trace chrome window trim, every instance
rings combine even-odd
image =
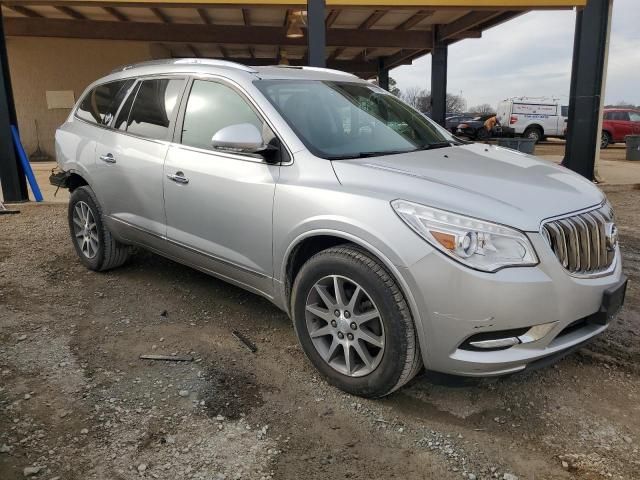
[[[599,210],[608,204],[607,200],[603,199],[599,204],[575,211],[544,219],[540,224],[538,233],[543,237],[547,246],[560,265],[567,274],[572,277],[582,279],[592,279],[604,277],[612,274],[616,269],[619,261],[620,253],[620,249],[618,245],[616,246],[613,259],[610,266],[604,270],[592,273],[584,273],[572,272],[559,261],[550,243],[547,239],[544,228],[547,224]]]

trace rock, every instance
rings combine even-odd
[[[10,452],[10,447],[8,445],[4,444],[3,443],[0,447],[0,453],[6,453]]]
[[[561,464],[563,469],[567,470],[569,467],[569,466],[568,462],[564,461],[562,461]]]
[[[89,433],[89,430],[85,428],[84,428],[79,432],[83,435],[85,435]]]
[[[27,393],[27,394],[24,395],[24,399],[27,400],[29,400],[31,397],[31,395]]]
[[[476,475],[472,473],[468,473],[467,476],[468,480],[475,480],[477,479]]]
[[[23,471],[24,478],[25,477],[29,477],[37,475],[40,471],[44,469],[46,467],[38,466],[36,467],[25,467]]]
[[[178,393],[179,396],[182,397],[188,397],[189,395],[189,391],[187,390],[180,390]]]
[[[146,465],[148,464],[142,463],[137,466],[137,468],[138,472],[143,473],[147,470],[148,466]]]
[[[25,334],[21,334],[23,335],[18,336],[17,340],[20,342],[25,340],[27,339],[27,335]]]
[[[504,473],[503,478],[503,480],[518,480],[518,476],[515,475],[510,473]]]
[[[629,436],[623,436],[624,443],[625,442],[629,444],[633,443],[632,442],[632,438]]]

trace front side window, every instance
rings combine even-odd
[[[640,122],[640,113],[638,112],[629,112],[630,121],[635,122]]]
[[[270,129],[258,116],[242,96],[231,88],[218,82],[202,80],[194,80],[187,103],[185,112],[182,132],[181,143],[188,146],[211,150],[213,136],[220,130],[229,126],[248,123],[253,125],[261,132],[267,144],[272,140],[274,136]]]
[[[141,82],[126,121],[122,124],[119,116],[117,121],[119,130],[125,130],[129,133],[146,138],[164,140],[168,138],[170,124],[182,93],[184,85],[184,79],[150,79]]]
[[[561,106],[561,115],[564,117],[568,117],[569,106]]]
[[[102,125],[109,125],[120,104],[135,81],[131,78],[130,80],[116,81],[97,86],[90,90],[81,101],[76,110],[77,117],[89,122]]]
[[[317,156],[329,159],[357,158],[413,151],[458,143],[451,135],[394,96],[374,86],[362,83],[307,80],[259,80],[254,83],[278,111],[309,149]]]

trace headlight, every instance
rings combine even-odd
[[[493,272],[505,267],[518,266],[532,266],[537,264],[538,260],[533,247],[527,237],[520,231],[504,226],[402,200],[396,200],[390,203],[398,215],[416,232],[436,248],[459,262],[477,270]]]

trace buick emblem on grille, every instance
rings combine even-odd
[[[617,245],[618,239],[618,231],[616,226],[613,222],[609,222],[605,224],[606,246],[609,251],[613,251]]]

